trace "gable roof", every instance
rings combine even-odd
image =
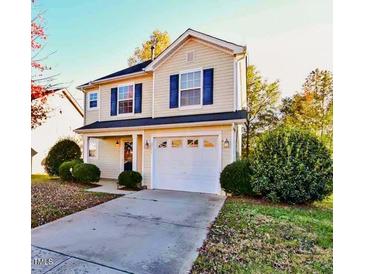
[[[56,87],[47,89],[51,94],[60,93],[66,97],[71,104],[82,117],[84,117],[84,112],[80,105],[79,105],[77,101],[73,96],[66,88],[59,87],[55,88]]]
[[[65,95],[65,96],[77,111],[82,117],[84,117],[84,113],[83,110],[76,100],[68,90],[64,88],[63,90],[62,88],[62,94]]]
[[[142,72],[144,72],[144,68],[152,62],[152,60],[149,60],[142,62],[124,69],[118,71],[99,78],[89,82],[81,85],[77,87],[77,89],[81,89],[83,87],[88,87],[86,86],[91,85],[94,83],[101,82],[105,80],[110,80],[117,79],[123,76],[137,73]]]
[[[155,59],[145,68],[145,71],[153,71],[155,67],[171,53],[175,50],[191,37],[196,38],[203,41],[226,49],[232,52],[232,54],[243,54],[246,50],[246,46],[240,45],[209,35],[189,28],[181,35],[171,44]]]
[[[160,54],[153,60],[148,60],[127,68],[121,70],[107,75],[89,82],[81,85],[76,88],[80,90],[86,87],[90,87],[95,84],[124,78],[135,75],[143,74],[148,71],[153,71],[155,67],[171,53],[184,43],[184,42],[193,37],[203,41],[220,47],[229,50],[233,54],[243,54],[246,50],[246,46],[240,45],[206,34],[189,28],[182,34]]]

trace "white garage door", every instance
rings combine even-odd
[[[212,193],[218,194],[220,191],[219,179],[220,165],[218,138],[217,136],[194,136],[192,137],[179,137],[155,138],[153,148],[153,188],[158,189],[163,189],[195,192]]]

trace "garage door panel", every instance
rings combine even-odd
[[[156,138],[154,142],[153,149],[154,172],[153,187],[159,189],[165,189],[200,192],[217,193],[220,191],[219,180],[220,160],[217,140],[218,136],[195,136],[191,137],[186,137]]]

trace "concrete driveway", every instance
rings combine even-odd
[[[146,190],[127,195],[83,211],[68,216],[32,230],[32,273],[157,273],[187,273],[190,269],[207,234],[208,228],[218,214],[224,202],[225,197],[208,194],[157,190]]]

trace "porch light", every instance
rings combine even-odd
[[[119,147],[120,144],[118,139],[115,144],[117,148],[118,147]]]
[[[145,149],[149,149],[150,145],[149,141],[147,140],[146,140],[144,145],[145,147]]]
[[[229,142],[227,138],[224,140],[223,147],[225,148],[229,148]]]

